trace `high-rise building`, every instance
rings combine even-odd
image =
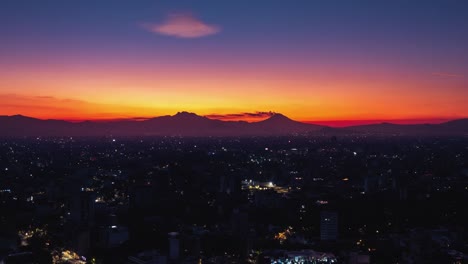
[[[78,192],[74,192],[71,197],[70,206],[70,216],[73,223],[77,225],[84,226],[88,226],[92,225],[94,221],[95,211],[95,196],[93,192],[88,191],[84,190],[84,189]]]
[[[320,217],[321,217],[320,226],[320,237],[322,241],[327,241],[336,240],[338,237],[338,213],[334,211],[322,211]]]
[[[176,232],[172,232],[168,234],[169,236],[169,259],[173,261],[178,259],[179,257],[180,245],[178,235],[180,235]]]

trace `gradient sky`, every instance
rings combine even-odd
[[[328,121],[393,120],[421,122],[431,122],[468,116],[468,1],[344,1],[299,1],[214,1],[165,1],[149,0],[127,1],[1,0],[0,5],[0,115],[21,114],[41,118],[57,118],[71,120],[147,117],[171,114],[184,110],[228,119],[245,113],[248,120],[258,112],[280,112],[296,120],[324,122]]]

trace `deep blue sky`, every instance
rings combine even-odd
[[[236,46],[261,47],[268,45],[267,49],[282,51],[289,47],[306,47],[311,45],[323,50],[337,51],[345,53],[349,51],[370,52],[391,51],[398,48],[401,53],[410,55],[416,52],[425,55],[456,58],[462,56],[466,58],[465,48],[468,44],[468,1],[462,1],[279,1],[159,1],[153,0],[125,1],[113,0],[109,1],[17,0],[3,0],[0,4],[0,32],[3,37],[1,51],[28,46],[30,41],[53,48],[63,48],[61,44],[70,44],[72,49],[80,45],[97,49],[107,46],[110,41],[116,41],[117,47],[152,48],[154,37],[136,29],[139,22],[161,21],[167,13],[191,11],[202,20],[219,25],[223,28],[223,33],[216,35],[216,43],[204,39],[208,46],[228,49]],[[186,43],[170,38],[161,38],[162,44],[187,46]]]

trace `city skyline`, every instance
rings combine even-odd
[[[0,264],[118,264],[312,263],[321,264],[468,263],[468,48],[468,0],[385,1],[307,0],[222,1],[218,0],[76,0],[1,0],[0,11]]]

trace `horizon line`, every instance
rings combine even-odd
[[[452,118],[442,117],[435,117],[433,118],[400,118],[390,119],[386,118],[380,119],[377,118],[373,119],[351,119],[307,120],[299,120],[291,119],[291,120],[302,123],[314,125],[318,125],[332,127],[346,127],[364,125],[380,124],[385,123],[405,125],[430,124],[440,124],[451,121],[468,118],[468,117],[456,117]],[[20,114],[8,115],[0,115],[9,117],[20,116],[41,120],[52,120],[63,121],[73,123],[89,122],[104,123],[127,121],[140,122],[155,118],[166,116],[174,116],[181,113],[189,113],[212,120],[217,120],[225,122],[236,122],[241,121],[249,123],[253,123],[263,121],[272,117],[270,116],[265,118],[254,120],[239,119],[235,120],[232,119],[226,120],[219,118],[210,118],[211,115],[199,115],[193,112],[185,111],[180,111],[172,115],[164,115],[145,117],[98,118],[91,118],[93,119],[85,118],[42,118]],[[274,115],[284,115],[280,113],[274,113]]]

